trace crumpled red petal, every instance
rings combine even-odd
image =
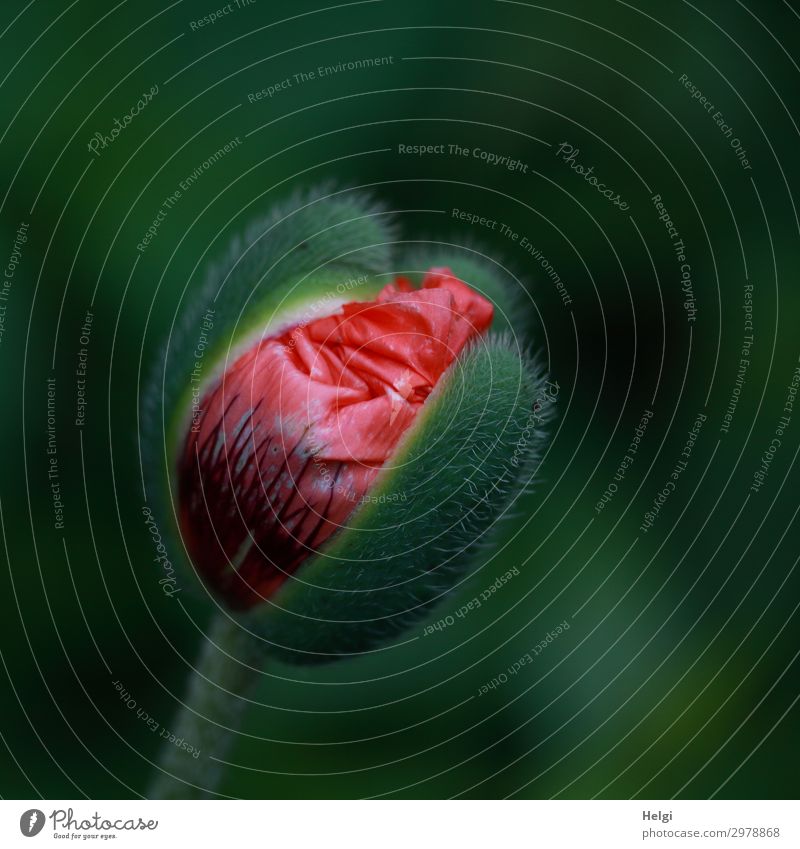
[[[469,341],[484,333],[492,322],[493,306],[445,268],[431,269],[418,291],[404,277],[385,287],[375,301],[346,303],[336,314],[290,328],[257,343],[234,363],[200,401],[201,412],[187,437],[179,459],[178,490],[180,527],[188,552],[205,581],[233,608],[245,609],[271,596],[291,573],[341,527],[366,494],[434,386]]]

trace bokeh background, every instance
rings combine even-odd
[[[520,572],[478,610],[446,629],[373,655],[320,668],[270,667],[251,705],[220,793],[246,797],[795,797],[799,735],[797,522],[800,409],[784,410],[800,354],[798,264],[800,14],[790,2],[463,2],[370,0],[343,4],[243,2],[203,28],[191,24],[220,8],[209,2],[9,2],[2,6],[1,260],[7,272],[0,354],[0,511],[3,545],[0,549],[0,793],[6,797],[133,797],[144,794],[160,742],[114,690],[117,679],[160,726],[170,726],[212,609],[201,595],[182,597],[182,607],[163,594],[144,522],[137,430],[142,379],[158,354],[186,286],[190,298],[205,266],[252,217],[295,190],[329,180],[339,187],[365,186],[397,215],[402,237],[478,247],[523,279],[540,349],[559,388],[559,412],[536,492],[526,496],[502,546],[467,586],[432,615],[446,617],[512,567]],[[144,253],[136,248],[162,203],[199,164],[236,136],[242,143],[202,175],[172,208]],[[526,172],[494,167],[472,156],[400,154],[399,144],[442,144],[518,157]],[[706,416],[685,469],[651,529],[641,531],[642,519],[670,477],[699,413]],[[47,378],[56,378],[53,411],[65,527],[55,528],[48,449]],[[686,248],[696,315],[689,313],[673,242],[652,200],[659,194]],[[488,694],[476,693],[565,620],[570,624],[532,663]],[[596,510],[646,410],[654,412],[633,463],[604,509]],[[86,146],[157,84],[159,93],[98,156]],[[557,155],[563,142],[629,205],[615,207]],[[294,74],[367,57],[393,57],[390,63],[296,83]],[[88,349],[85,425],[75,426],[78,353]],[[518,239],[452,218],[453,207],[507,223]],[[747,296],[752,284],[753,347],[739,384]],[[750,489],[784,414],[790,417],[758,492]],[[524,235],[564,283],[568,304],[538,258],[519,246]],[[253,103],[247,96],[287,78],[292,85]],[[90,342],[80,343],[87,310],[94,314]],[[680,79],[684,76],[714,105],[710,111]],[[738,398],[727,430],[724,417],[734,394]]]

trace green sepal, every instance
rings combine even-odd
[[[304,563],[273,598],[245,616],[246,625],[261,635],[269,652],[296,663],[314,663],[372,650],[430,612],[431,608],[476,568],[476,554],[533,474],[531,462],[545,437],[546,412],[535,406],[546,396],[545,381],[505,338],[490,337],[470,347],[442,378],[369,494],[369,501],[358,508],[342,531],[317,555]]]

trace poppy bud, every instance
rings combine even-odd
[[[416,283],[402,275],[385,282],[392,262],[386,247],[392,240],[382,212],[351,196],[331,199],[303,198],[276,212],[233,246],[228,264],[211,272],[207,297],[216,303],[200,359],[190,353],[202,302],[166,354],[161,386],[150,395],[151,418],[161,389],[162,411],[174,413],[169,427],[151,429],[147,440],[167,445],[166,462],[147,464],[166,476],[176,531],[196,572],[220,602],[262,636],[273,653],[302,663],[370,650],[420,617],[466,574],[469,552],[482,542],[531,474],[530,461],[541,438],[542,413],[531,423],[541,383],[510,335],[491,336],[492,323],[507,327],[511,308],[493,272],[478,263],[455,260],[458,275],[448,267],[430,267]],[[189,391],[173,374],[192,365]]]
[[[427,274],[421,289],[415,291],[406,277],[386,286],[374,301],[354,301],[341,306],[334,314],[291,326],[255,342],[206,390],[180,453],[177,471],[180,527],[189,555],[205,581],[233,609],[248,609],[274,596],[286,580],[345,523],[358,504],[364,503],[377,477],[442,375],[465,347],[487,329],[494,313],[491,304],[443,268]]]

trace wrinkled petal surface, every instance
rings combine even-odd
[[[438,380],[468,342],[486,331],[493,317],[493,306],[445,268],[430,270],[418,291],[404,277],[385,287],[375,301],[346,303],[336,314],[296,326],[258,342],[230,366],[220,380],[206,392],[179,459],[178,491],[181,529],[188,550],[203,578],[230,606],[243,610],[269,597],[298,566],[340,528],[362,500]]]

